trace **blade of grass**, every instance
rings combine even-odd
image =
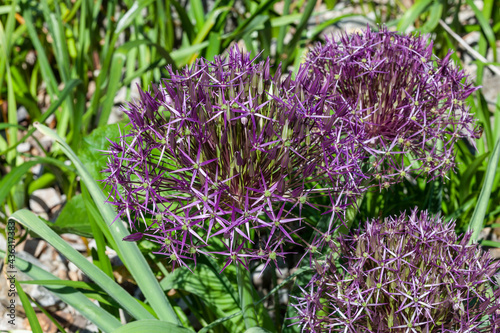
[[[40,68],[44,81],[47,85],[47,89],[52,99],[54,97],[57,91],[57,81],[53,72],[46,53],[38,37],[33,21],[32,13],[33,9],[28,7],[28,4],[23,4],[23,10],[22,14],[27,28],[30,39],[37,53],[37,59],[40,64]]]
[[[41,312],[45,314],[54,325],[58,328],[61,333],[66,333],[66,331],[64,329],[52,315],[46,310],[45,310],[43,306],[42,306],[35,300],[31,297],[30,296],[30,301],[34,303]],[[18,282],[22,283],[22,281],[20,281]]]
[[[287,30],[287,26],[281,26],[279,30],[277,41],[277,52],[278,56],[283,54],[284,40],[286,35]],[[291,0],[285,0],[283,6],[283,16],[288,15],[290,12],[290,8]]]
[[[47,127],[40,124],[35,124],[35,127],[44,134],[52,138],[61,145],[61,149],[73,163],[77,169],[80,176],[87,188],[106,223],[100,223],[101,230],[108,229],[112,235],[117,247],[121,259],[141,289],[146,298],[160,319],[171,323],[180,324],[179,320],[152,272],[148,264],[135,243],[122,241],[129,233],[120,219],[115,220],[116,214],[110,206],[105,204],[106,198],[95,181],[69,146],[55,133]]]
[[[199,0],[191,0],[190,3],[190,8],[193,14],[197,30],[201,31],[203,26],[205,22],[204,11],[202,2]]]
[[[126,55],[120,52],[116,52],[113,57],[113,61],[112,61],[107,89],[104,102],[102,105],[101,114],[100,112],[98,126],[103,126],[107,124],[110,115],[114,104],[115,95],[119,88],[122,80],[122,71],[125,63]]]
[[[490,197],[492,189],[493,184],[495,177],[500,155],[500,139],[498,139],[494,149],[490,157],[483,184],[478,200],[477,204],[472,216],[468,229],[472,231],[472,236],[470,242],[475,242],[479,236],[484,224],[484,220]]]
[[[488,21],[472,0],[466,0],[467,3],[471,8],[473,10],[476,17],[490,46],[493,52],[494,60],[495,62],[497,59],[497,55],[496,40],[495,35]]]
[[[261,2],[255,10],[255,11],[251,13],[251,15],[240,24],[237,27],[234,31],[229,34],[223,45],[224,49],[228,47],[231,42],[236,39],[238,39],[241,33],[256,17],[260,15],[271,7],[276,1],[277,0],[268,0]]]
[[[299,46],[298,44],[302,36],[302,33],[306,27],[309,19],[313,12],[316,2],[315,0],[308,0],[303,12],[303,15],[294,33],[291,41],[286,45],[284,49],[286,54],[292,54]],[[283,69],[286,69],[290,63],[291,59],[289,57],[284,60]]]
[[[476,173],[478,168],[482,165],[485,158],[491,153],[489,152],[481,155],[475,158],[468,166],[465,172],[461,177],[460,185],[459,190],[459,197],[462,202],[465,198],[469,195],[469,190],[472,178]]]
[[[207,333],[213,328],[227,321],[240,315],[242,315],[242,312],[240,311],[225,317],[221,318],[220,318],[212,322],[201,329],[198,333]]]
[[[209,44],[206,51],[206,55],[205,56],[207,60],[212,61],[214,60],[214,56],[218,55],[220,52],[220,33],[212,31],[213,32],[210,32],[208,40]]]
[[[63,286],[46,287],[46,288],[67,304],[73,307],[83,316],[93,323],[100,329],[105,332],[111,332],[122,325],[118,320],[96,305],[85,296],[74,288]],[[33,279],[48,280],[60,280],[55,276],[39,267],[18,257],[16,257],[14,264],[18,269]],[[5,257],[5,251],[0,250],[0,256],[1,258]]]
[[[443,10],[443,4],[439,1],[435,1],[431,6],[429,10],[429,16],[427,20],[424,24],[420,29],[423,33],[429,33],[434,31],[439,24],[439,19],[441,18]]]
[[[475,50],[457,34],[441,19],[440,18],[439,23],[439,24],[459,43],[473,56],[477,59],[485,63],[488,63],[488,60],[483,56]],[[488,68],[495,73],[495,74],[500,75],[500,69],[496,67],[491,65],[487,65]]]
[[[17,292],[22,304],[24,309],[32,331],[34,333],[43,333],[42,329],[39,322],[35,312],[31,304],[29,299],[22,288],[17,280],[15,280],[15,284]]]
[[[315,26],[310,30],[307,33],[307,37],[312,40],[314,40],[322,33],[324,29],[331,26],[344,19],[348,17],[357,17],[362,15],[356,14],[346,14],[326,21],[320,24]]]
[[[190,43],[192,43],[193,39],[194,39],[196,30],[192,24],[190,19],[186,11],[177,0],[172,0],[172,4],[174,7],[176,11],[179,16],[180,21],[183,28],[183,33],[187,33],[186,34]]]

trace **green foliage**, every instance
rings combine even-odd
[[[49,226],[55,231],[60,234],[63,233],[71,233],[82,236],[92,238],[92,231],[88,217],[86,213],[86,210],[82,195],[76,195],[66,203],[55,223],[50,223]]]
[[[169,65],[178,68],[190,64],[199,56],[211,59],[237,42],[256,56],[269,57],[275,71],[279,62],[296,70],[308,46],[319,39],[326,28],[354,17],[375,17],[374,22],[409,31],[433,34],[435,54],[443,58],[450,49],[457,49],[459,40],[445,29],[446,24],[458,37],[473,32],[479,32],[479,41],[475,49],[483,57],[492,52],[494,61],[487,63],[477,59],[476,85],[482,85],[486,66],[498,66],[496,46],[500,31],[500,13],[494,0],[484,1],[480,10],[473,1],[417,1],[407,9],[401,2],[352,2],[353,7],[360,5],[361,14],[346,14],[324,21],[315,21],[319,13],[316,1],[267,0],[251,1],[217,0],[209,11],[203,1],[153,0],[78,0],[74,1],[48,0],[5,0],[0,7],[0,162],[0,221],[6,223],[9,216],[48,241],[85,272],[94,283],[63,281],[33,264],[17,258],[16,267],[35,281],[19,281],[18,290],[33,331],[38,329],[35,312],[19,284],[34,283],[42,285],[105,332],[132,332],[151,331],[192,332],[188,318],[166,293],[172,289],[185,300],[191,312],[204,327],[201,332],[297,332],[299,328],[283,318],[294,317],[290,307],[280,321],[273,323],[262,302],[290,283],[295,286],[292,293],[309,281],[311,273],[307,259],[296,274],[277,285],[262,299],[252,288],[238,290],[236,270],[229,268],[219,276],[220,265],[210,258],[203,259],[193,273],[183,267],[169,274],[169,266],[162,257],[153,255],[154,273],[139,248],[152,244],[135,244],[121,241],[128,233],[120,220],[113,222],[116,213],[104,203],[106,198],[96,180],[102,179],[107,159],[100,150],[105,150],[108,142],[126,131],[124,123],[107,125],[109,116],[118,105],[116,97],[119,93],[129,102],[137,84],[146,89],[165,76],[164,66]],[[369,191],[349,218],[352,228],[362,226],[367,218],[391,215],[417,206],[444,215],[446,220],[456,219],[458,233],[472,227],[476,237],[482,227],[497,222],[500,215],[500,180],[498,166],[500,126],[500,96],[492,113],[483,93],[480,89],[469,101],[485,134],[475,142],[476,150],[470,143],[461,142],[457,150],[457,168],[447,181],[427,183],[423,178],[411,179],[381,192]],[[69,199],[55,223],[44,221],[21,208],[28,207],[29,196],[36,190],[54,186]],[[113,268],[105,251],[107,246],[116,251],[146,297],[145,303],[135,299],[114,281]],[[93,264],[68,246],[56,233],[68,232],[95,239],[97,248],[92,251]],[[47,125],[49,120],[57,133],[37,124],[38,130],[58,143],[46,150],[35,134],[37,122]],[[40,146],[38,156],[18,152],[18,147],[29,140]],[[122,326],[117,308],[123,308],[138,320]],[[474,16],[464,25],[457,15],[466,5]],[[20,106],[27,108],[27,123],[17,124],[17,111]],[[321,229],[325,220],[312,214],[306,220]],[[336,12],[338,1],[326,1],[327,10]],[[253,320],[246,315],[246,326],[242,309],[254,310]],[[500,243],[487,240],[481,244],[500,248]],[[42,163],[42,172],[36,175],[30,170]],[[457,52],[453,57],[458,62],[464,61]],[[316,213],[306,207],[305,212]]]

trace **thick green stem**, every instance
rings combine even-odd
[[[258,326],[257,316],[256,314],[253,296],[253,288],[252,283],[250,279],[250,272],[245,269],[242,265],[237,265],[237,280],[240,300],[240,304],[242,311],[246,329]]]

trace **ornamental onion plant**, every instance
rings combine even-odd
[[[416,209],[409,214],[383,219],[375,219],[367,223],[365,230],[342,236],[329,243],[333,253],[327,257],[326,261],[317,263],[314,277],[294,305],[298,311],[297,322],[304,332],[451,332],[497,332],[500,326],[498,314],[500,290],[492,288],[493,276],[500,267],[500,263],[494,261],[488,252],[483,252],[476,243],[469,246],[470,232],[459,238],[455,232],[453,223],[444,223],[441,218],[431,216],[426,211],[419,213]]]
[[[358,162],[360,157],[351,131],[345,129],[346,106],[336,103],[336,108],[326,112],[324,106],[304,92],[302,85],[295,82],[278,67],[274,76],[270,75],[269,61],[258,63],[236,48],[230,50],[226,57],[216,57],[212,63],[202,59],[179,73],[169,70],[170,77],[150,92],[141,92],[140,100],[127,105],[125,112],[130,120],[130,131],[110,146],[107,184],[112,188],[109,200],[128,221],[130,228],[137,230],[128,240],[138,240],[144,237],[158,244],[158,253],[166,255],[175,263],[186,266],[186,259],[195,261],[198,254],[207,252],[227,257],[226,266],[233,262],[245,265],[252,259],[264,259],[268,265],[286,254],[285,244],[300,244],[313,253],[334,231],[333,217],[343,218],[343,211],[353,200],[360,177]],[[312,226],[302,219],[301,212],[305,205],[332,216],[330,227],[311,244],[298,233]],[[223,241],[225,251],[213,251],[208,246],[215,240]],[[318,205],[310,198],[328,196],[330,205]]]
[[[368,28],[364,31],[335,38],[327,38],[323,44],[319,43],[311,49],[297,77],[307,89],[320,84],[327,93],[334,96],[348,107],[346,122],[356,140],[356,145],[364,152],[364,174],[369,181],[363,184],[377,185],[384,189],[406,178],[421,175],[430,179],[443,178],[454,165],[454,145],[461,138],[467,139],[479,136],[475,126],[475,119],[470,112],[466,100],[475,90],[464,71],[457,68],[452,62],[450,53],[443,59],[439,59],[432,54],[433,45],[427,36],[401,34],[384,29],[375,33]]]

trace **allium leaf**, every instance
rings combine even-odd
[[[82,255],[74,249],[35,215],[31,212],[27,210],[19,210],[13,214],[11,218],[37,234],[50,244],[61,253],[64,253],[65,257],[83,271],[88,277],[94,281],[123,307],[129,314],[138,319],[150,318],[154,318],[151,314],[138,304],[136,300],[131,296],[120,286],[103,272],[99,270]]]
[[[112,333],[132,333],[155,332],[183,333],[195,333],[192,330],[166,322],[161,321],[157,320],[139,320],[122,326]]]
[[[223,318],[240,312],[240,314],[232,319],[223,323],[227,330],[231,332],[242,332],[245,328],[241,315],[241,309],[239,304],[234,297],[235,291],[232,287],[223,284],[218,273],[213,271],[206,265],[202,264],[198,264],[196,270],[191,271],[186,267],[180,267],[175,270],[171,274],[161,281],[162,288],[166,291],[173,289],[183,290],[198,296],[208,305],[218,318]]]
[[[72,197],[65,205],[57,218],[55,223],[48,225],[54,230],[60,234],[63,233],[73,233],[85,237],[93,238],[92,230],[82,195],[79,194]]]
[[[17,280],[15,280],[15,284],[17,292],[18,295],[22,303],[23,308],[25,312],[33,333],[41,333],[43,332],[35,312],[28,297],[22,288]]]
[[[100,228],[111,233],[117,246],[117,251],[120,257],[132,275],[144,294],[146,298],[160,319],[177,324],[181,324],[166,296],[159,285],[148,264],[135,243],[121,241],[122,239],[130,234],[120,220],[115,221],[116,214],[111,207],[105,204],[106,198],[95,181],[70,147],[66,144],[62,138],[46,126],[36,123],[35,127],[44,134],[52,138],[61,145],[62,150],[74,164],[100,212],[103,218],[104,223],[97,219]],[[141,306],[140,312],[147,311],[146,319],[152,315]]]
[[[106,311],[95,304],[82,293],[72,287],[65,285],[61,285],[57,286],[45,286],[45,288],[51,292],[67,304],[73,307],[83,316],[93,323],[104,332],[110,332],[121,326],[121,323],[114,317]],[[46,280],[57,281],[61,283],[67,283],[39,267],[18,257],[17,256],[15,263],[16,267],[25,274],[32,279],[39,280]],[[5,255],[4,251],[0,250],[0,259],[3,259]]]
[[[253,327],[245,331],[245,333],[269,333],[271,332],[261,327]]]
[[[482,230],[484,224],[484,220],[492,189],[497,169],[500,156],[500,139],[498,139],[489,161],[480,195],[479,196],[477,204],[470,221],[468,230],[472,230],[472,236],[469,243],[476,242],[479,235]]]

